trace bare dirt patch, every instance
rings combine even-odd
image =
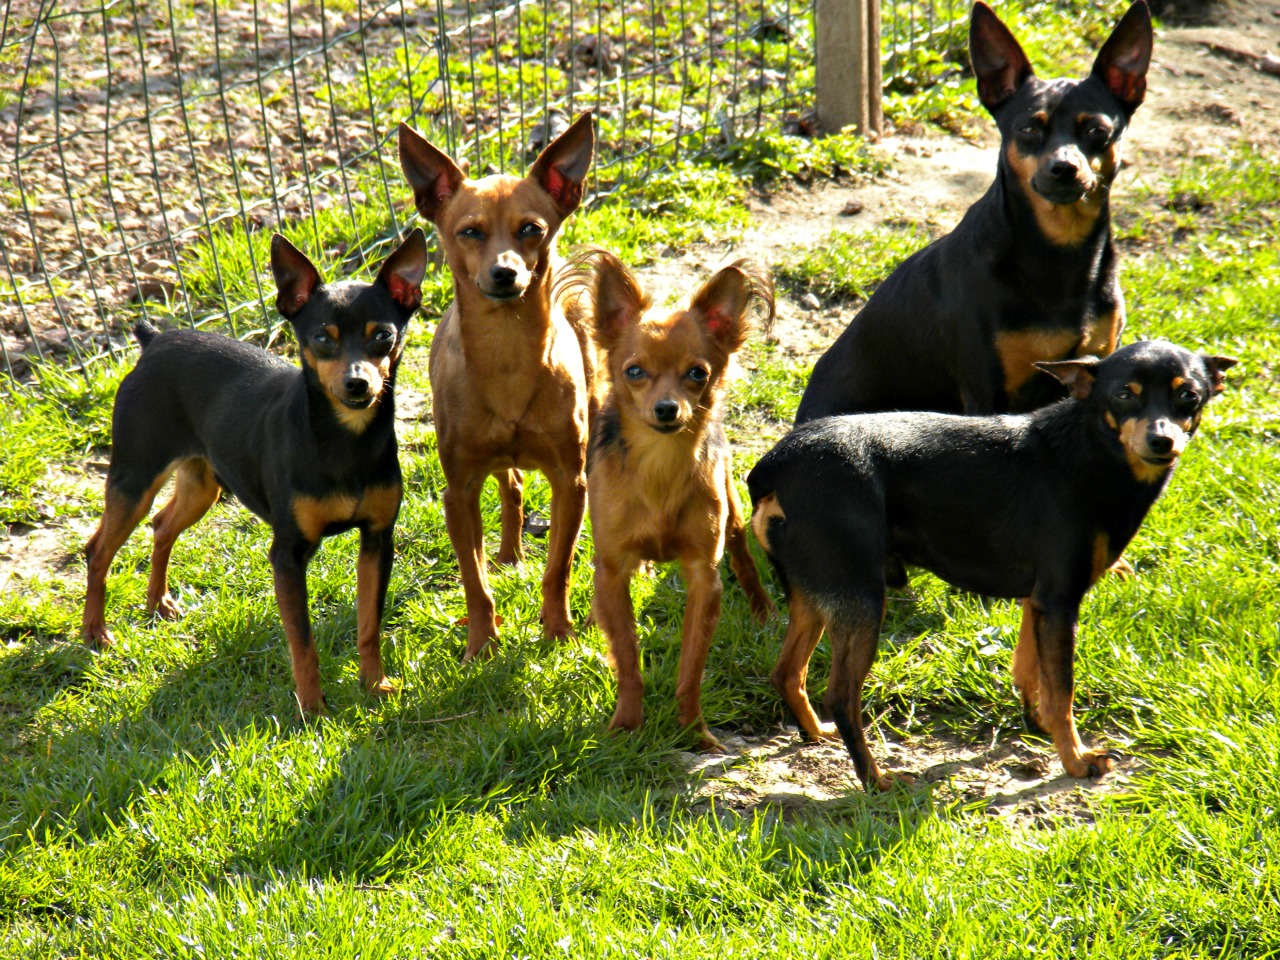
[[[917,780],[911,791],[927,792],[935,806],[959,805],[1018,823],[1040,823],[1050,820],[1092,822],[1094,806],[1100,797],[1127,792],[1132,776],[1146,766],[1139,758],[1125,756],[1111,773],[1097,780],[1079,780],[1065,775],[1051,746],[1017,739],[984,745],[941,734],[892,739],[869,732],[872,748],[883,769],[912,774]],[[744,811],[767,805],[793,815],[822,812],[863,792],[847,752],[841,744],[807,742],[791,727],[761,738],[729,736],[722,741],[731,752],[725,756],[686,755],[687,769],[695,778],[694,794],[697,800]]]

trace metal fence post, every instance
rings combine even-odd
[[[817,110],[818,123],[823,132],[834,133],[852,125],[859,133],[880,132],[882,125],[881,91],[880,24],[879,0],[816,0],[815,13]]]

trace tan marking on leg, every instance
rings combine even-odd
[[[168,579],[168,568],[173,546],[180,534],[200,520],[217,501],[221,490],[208,461],[202,458],[183,461],[177,468],[173,496],[162,510],[153,518],[154,542],[146,602],[148,613],[171,621],[181,615],[181,609],[169,592]]]
[[[105,594],[106,580],[112,560],[136,527],[146,517],[157,494],[175,467],[171,464],[158,474],[150,486],[136,502],[131,503],[116,489],[107,487],[103,515],[97,528],[86,545],[87,571],[87,587],[81,627],[81,638],[88,647],[105,648],[112,645],[113,639],[105,621]]]
[[[1040,683],[1039,661],[1036,643],[1036,612],[1031,598],[1024,598],[1021,602],[1023,612],[1019,632],[1019,638],[1012,657],[1011,670],[1015,687],[1019,691],[1027,719],[1043,730],[1043,725],[1038,716],[1039,687]]]
[[[806,689],[809,663],[825,629],[825,618],[802,592],[793,587],[789,600],[789,620],[781,652],[771,675],[771,683],[782,696],[801,728],[810,739],[818,741],[840,739],[835,723],[822,723],[814,711]]]
[[[361,679],[367,691],[376,696],[387,696],[397,692],[398,687],[385,677],[380,646],[381,620],[379,614],[379,600],[382,593],[381,560],[378,552],[361,550],[357,562],[357,648],[360,664],[359,671]]]
[[[368,487],[362,492],[355,518],[367,523],[371,532],[378,533],[384,530],[395,522],[403,497],[402,484],[396,483],[386,486]]]

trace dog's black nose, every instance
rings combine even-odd
[[[1155,454],[1159,456],[1163,456],[1169,454],[1173,448],[1173,438],[1168,436],[1158,435],[1148,435],[1147,441],[1149,449]]]
[[[497,285],[504,286],[509,286],[513,284],[516,278],[516,272],[513,268],[497,265],[490,270],[491,278]]]
[[[360,396],[366,393],[369,385],[366,379],[358,377],[349,377],[344,380],[344,386],[349,395]]]
[[[675,400],[665,399],[657,402],[654,407],[654,412],[659,422],[668,423],[675,420],[679,409],[678,404]]]
[[[1073,162],[1067,159],[1059,158],[1050,162],[1049,169],[1049,174],[1056,179],[1067,179],[1075,176],[1078,171],[1078,166]]]

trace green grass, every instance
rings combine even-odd
[[[541,641],[535,619],[543,546],[534,541],[527,571],[494,575],[505,640],[492,662],[462,667],[464,604],[442,519],[433,433],[420,425],[402,437],[409,496],[401,516],[384,651],[404,693],[386,704],[367,701],[356,676],[352,535],[328,540],[311,567],[312,612],[332,716],[318,725],[298,720],[266,562],[270,531],[233,503],[220,505],[179,543],[172,574],[188,616],[174,624],[144,622],[147,538],[136,534],[116,561],[107,604],[119,647],[93,656],[76,643],[80,590],[65,570],[0,596],[0,744],[0,922],[7,955],[346,956],[586,956],[1263,957],[1280,955],[1277,682],[1280,594],[1280,396],[1268,372],[1280,342],[1271,211],[1280,199],[1272,159],[1245,151],[1219,163],[1201,161],[1119,201],[1132,335],[1161,335],[1242,358],[1168,491],[1128,552],[1138,580],[1104,579],[1086,600],[1078,658],[1078,719],[1087,738],[1116,741],[1150,764],[1124,793],[1094,802],[1094,823],[1045,821],[1038,830],[920,790],[742,814],[698,803],[683,769],[673,699],[683,587],[669,568],[636,582],[649,723],[633,737],[606,734],[615,689],[596,628],[560,645]],[[894,597],[867,699],[875,727],[894,739],[944,731],[977,744],[1022,735],[1006,669],[1018,630],[1015,606],[956,593],[928,575],[915,576],[915,600]],[[74,475],[86,457],[102,458],[111,390],[127,366],[104,364],[91,383],[43,367],[41,389],[13,396],[0,423],[6,518],[35,520],[53,495],[40,477]],[[756,627],[732,584],[707,671],[706,715],[720,729],[772,729],[785,715],[766,678],[781,644],[781,624]],[[807,372],[768,347],[753,348],[735,392],[729,432],[738,444],[784,428]],[[657,193],[692,242],[723,186],[686,171]],[[572,609],[583,624],[590,604],[590,536],[573,572]],[[402,382],[425,390],[425,324],[416,327]],[[605,207],[580,221],[577,237],[601,240],[622,226]],[[812,282],[844,283],[843,246]],[[81,492],[56,513],[93,514],[98,494]],[[1191,216],[1168,209],[1167,201],[1194,188],[1201,203]],[[846,236],[848,254],[877,249],[883,238]],[[815,657],[811,693],[822,695],[826,648]],[[546,511],[548,491],[535,475],[529,506]],[[852,294],[875,281],[854,271]]]
[[[1085,601],[1078,657],[1078,720],[1085,738],[1119,744],[1148,763],[1124,792],[1093,800],[1093,821],[992,818],[984,806],[928,789],[739,813],[695,798],[673,705],[684,586],[669,567],[635,581],[649,723],[635,736],[606,733],[615,691],[599,630],[584,626],[591,600],[590,525],[578,553],[570,599],[581,636],[559,645],[541,640],[536,620],[545,541],[532,541],[526,570],[493,575],[504,643],[491,662],[461,666],[465,607],[443,521],[434,433],[421,423],[400,436],[406,484],[383,650],[402,695],[374,704],[359,689],[354,648],[354,535],[327,540],[310,568],[311,609],[332,716],[319,724],[299,719],[266,560],[271,531],[233,502],[219,505],[178,543],[171,574],[185,619],[151,625],[142,613],[150,547],[142,529],[114,565],[106,608],[119,646],[95,656],[77,643],[83,571],[77,560],[0,592],[0,956],[667,957],[1172,958],[1280,956],[1280,792],[1274,770],[1280,751],[1280,419],[1276,156],[1245,150],[1218,161],[1198,160],[1125,190],[1115,201],[1129,319],[1124,339],[1156,335],[1242,360],[1129,552],[1138,580],[1104,579]],[[976,746],[1024,736],[1007,671],[1019,624],[1015,605],[972,597],[917,573],[910,597],[894,595],[867,697],[873,735],[912,740],[944,732]],[[566,242],[603,242],[634,264],[698,243],[729,240],[746,225],[749,185],[874,168],[880,162],[852,137],[816,143],[768,136],[727,147],[721,163],[686,164],[647,179],[620,177],[617,195],[570,220]],[[87,379],[51,364],[0,403],[0,523],[84,522],[101,510],[101,479],[85,465],[106,459],[112,393],[130,362],[102,361]],[[756,627],[740,592],[729,582],[703,695],[708,721],[725,732],[772,730],[787,717],[767,678],[781,646],[782,622]],[[929,240],[925,228],[909,225],[835,234],[773,266],[781,283],[831,299],[863,299],[901,258]],[[197,303],[236,305],[236,331],[289,347],[289,334],[258,307],[258,283],[271,297],[264,236],[249,250],[230,233],[215,233],[215,247],[190,247],[185,265]],[[734,446],[756,450],[789,424],[809,370],[773,346],[754,344],[743,358],[750,374],[735,384],[728,425]],[[365,275],[386,252],[387,210],[375,202],[348,210],[342,199],[286,232],[331,275]],[[1031,5],[1010,20],[1037,65],[1068,61],[1095,47],[1115,14],[1082,4]],[[431,324],[449,297],[448,274],[432,270],[399,382],[424,393]],[[948,125],[972,107],[961,81],[902,89],[895,109]],[[815,655],[809,692],[820,699],[829,662],[825,646]],[[536,474],[526,488],[530,508],[547,513],[549,490]],[[366,166],[352,188],[380,198],[382,181]],[[400,224],[416,222],[398,185],[392,194]],[[498,512],[492,487],[483,512]]]

